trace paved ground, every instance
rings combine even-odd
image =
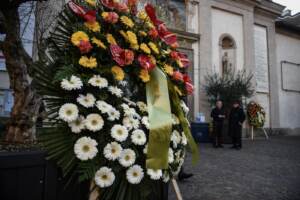
[[[246,140],[245,139],[243,149],[240,151],[229,149],[230,145],[226,145],[224,149],[214,149],[208,144],[200,144],[200,160],[196,167],[191,166],[189,157],[185,164],[186,171],[194,173],[195,176],[184,182],[178,183],[183,195],[183,200],[300,200],[300,137],[280,137],[273,137],[267,141],[263,139],[258,139],[254,141]],[[169,200],[174,200],[176,199],[172,188],[170,190]]]

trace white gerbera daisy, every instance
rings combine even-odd
[[[97,101],[96,102],[96,106],[101,112],[101,113],[105,114],[103,113],[108,113],[109,111],[112,107],[112,106],[104,101],[99,100]]]
[[[174,161],[174,153],[172,149],[170,148],[169,147],[168,156],[168,163],[173,163]]]
[[[146,116],[142,117],[142,120],[141,121],[144,126],[145,126],[148,130],[150,125],[149,122],[149,118]]]
[[[144,131],[140,129],[137,129],[133,131],[131,137],[132,142],[137,145],[144,145],[146,142],[146,137]]]
[[[143,178],[144,177],[144,173],[142,167],[138,165],[135,165],[131,167],[127,170],[126,175],[126,177],[129,183],[134,184],[139,184]]]
[[[152,180],[159,180],[162,176],[162,170],[160,169],[156,170],[152,169],[147,169],[147,173],[150,177]]]
[[[182,132],[181,142],[183,145],[187,145],[187,140],[186,136],[184,132]]]
[[[126,112],[126,110],[128,110],[130,108],[128,104],[124,103],[122,103],[121,106],[122,107],[124,112]]]
[[[59,118],[67,122],[70,122],[76,120],[78,117],[79,112],[78,108],[75,104],[71,103],[67,103],[63,105],[62,105],[60,109],[59,110]]]
[[[122,90],[115,86],[109,86],[108,89],[110,93],[118,97],[121,97],[123,93]]]
[[[82,137],[77,140],[74,146],[74,151],[77,158],[84,161],[86,160],[93,159],[96,155],[98,151],[96,146],[98,145],[96,141],[96,140],[93,139],[89,137],[84,136],[86,137]]]
[[[133,127],[131,123],[131,121],[129,117],[124,117],[122,122],[125,127],[129,130],[131,130]]]
[[[138,119],[130,118],[130,123],[131,123],[133,128],[136,129],[138,129],[140,124],[140,121]]]
[[[114,108],[112,106],[111,108],[108,112],[108,120],[112,121],[117,120],[120,118],[120,112]]]
[[[83,84],[80,78],[76,76],[72,75],[69,80],[67,79],[63,79],[61,82],[61,88],[63,88],[65,90],[72,91],[70,90],[82,89],[80,88],[84,85]]]
[[[103,78],[99,75],[94,75],[93,77],[89,79],[88,83],[93,86],[101,88],[104,88],[108,86],[108,82],[107,79]]]
[[[144,102],[140,101],[139,102],[138,100],[137,105],[139,108],[141,112],[147,112],[148,110],[147,111],[147,106]]]
[[[172,134],[171,135],[171,140],[173,144],[173,147],[176,148],[177,148],[177,146],[181,141],[181,137],[180,133],[176,130],[173,130]]]
[[[134,164],[136,159],[136,155],[134,151],[131,149],[124,149],[121,153],[120,157],[119,158],[119,163],[124,167],[128,167]]]
[[[116,124],[112,127],[111,132],[111,136],[116,140],[120,142],[122,142],[126,140],[128,136],[128,131],[125,126],[123,126],[119,124]]]
[[[184,101],[180,101],[182,102],[180,104],[186,116],[189,112],[189,109]]]
[[[79,116],[77,119],[71,122],[68,123],[70,124],[68,124],[71,129],[72,132],[75,133],[80,133],[82,129],[83,130],[85,127],[85,125],[84,120],[85,120],[83,116]]]
[[[103,118],[98,114],[94,113],[87,115],[85,122],[85,125],[87,129],[94,132],[98,131],[102,129],[104,124]]]
[[[115,179],[115,175],[112,170],[111,168],[105,167],[101,167],[96,173],[94,178],[96,185],[97,185],[101,188],[103,188],[108,187],[112,185]]]
[[[88,93],[87,94],[87,95],[80,94],[78,98],[77,97],[77,102],[83,106],[87,108],[93,107],[95,103],[96,99],[95,98],[92,94]]]
[[[122,149],[121,145],[116,142],[112,142],[108,144],[107,144],[104,149],[103,154],[104,152],[104,157],[108,159],[109,160],[116,160],[120,155],[122,151]]]

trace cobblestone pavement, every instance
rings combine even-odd
[[[200,154],[200,162],[195,166],[191,165],[190,155],[185,164],[185,171],[194,173],[193,177],[183,182],[179,182],[179,186],[185,200],[300,200],[300,137],[284,136],[279,137],[272,137],[268,140],[262,139],[258,139],[254,141],[247,140],[243,141],[243,148],[241,151],[229,149],[230,145],[225,145],[224,149],[213,149],[210,144],[199,144]],[[175,200],[174,190],[171,186],[169,189],[169,200]]]

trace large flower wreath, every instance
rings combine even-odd
[[[248,120],[250,125],[256,128],[259,128],[264,126],[265,120],[266,115],[263,107],[259,104],[253,101],[251,101],[247,106],[247,110]]]
[[[48,116],[45,124],[41,131],[41,139],[49,153],[49,158],[55,160],[67,176],[78,176],[80,181],[89,180],[94,184],[102,200],[107,199],[147,199],[147,195],[152,191],[157,181],[167,181],[178,173],[184,161],[185,148],[188,143],[196,159],[196,147],[189,131],[189,126],[186,117],[187,108],[183,100],[185,96],[193,92],[193,86],[189,77],[184,72],[190,63],[185,55],[176,50],[177,46],[176,36],[167,29],[163,22],[156,18],[155,11],[151,5],[147,4],[144,10],[137,12],[137,1],[129,0],[125,3],[108,0],[83,0],[69,2],[58,17],[56,27],[49,37],[45,54],[40,56],[40,61],[35,67],[35,80],[38,91],[42,94]]]

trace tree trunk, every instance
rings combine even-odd
[[[31,84],[31,81],[28,74],[28,71],[32,62],[31,58],[29,57],[24,48],[20,36],[20,22],[18,10],[18,7],[7,7],[1,9],[4,19],[4,25],[6,37],[1,46],[6,62],[6,66],[10,80],[10,87],[13,91],[14,101],[14,106],[13,106],[10,119],[7,125],[7,132],[5,136],[5,141],[16,143],[32,142],[36,139],[35,128],[35,124],[38,114],[41,101]]]

